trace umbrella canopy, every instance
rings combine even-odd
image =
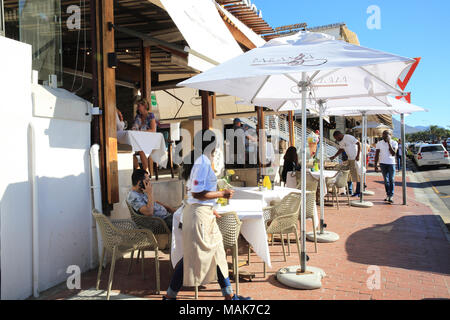
[[[325,34],[303,31],[291,36],[273,39],[262,46],[251,50],[243,54],[178,84],[183,86],[236,96],[251,104],[268,107],[277,110],[289,100],[298,100],[301,94],[299,87],[303,83],[302,76],[304,72],[308,87],[309,95],[317,99],[339,99],[365,97],[369,101],[373,100],[372,105],[387,95],[400,95],[404,93],[396,88],[397,79],[404,69],[415,61],[412,59],[335,40],[330,36]]]
[[[391,130],[392,128],[383,124],[382,124],[375,122],[367,122],[367,124],[366,128],[369,129],[386,130]],[[355,127],[352,129],[360,130],[362,129],[362,125],[360,125]]]
[[[306,164],[306,118],[307,98],[334,100],[366,97],[379,103],[379,98],[389,95],[404,95],[402,91],[396,88],[396,82],[403,70],[416,61],[415,60],[334,40],[334,38],[325,34],[303,31],[291,36],[273,39],[262,46],[251,50],[245,53],[178,84],[196,89],[236,96],[254,105],[271,107],[275,109],[275,105],[282,106],[289,102],[301,99],[302,115],[302,134],[301,161]],[[306,210],[301,210],[301,242],[300,267],[296,274],[307,281],[309,276],[306,264]],[[301,167],[301,189],[306,191],[306,166]],[[302,208],[306,208],[306,192],[302,192]],[[277,274],[277,279],[284,278],[283,273]],[[302,283],[303,288],[312,288],[312,286]],[[314,289],[321,285],[315,281]]]
[[[428,110],[418,106],[403,101],[389,96],[386,97],[387,105],[383,106],[364,105],[358,106],[354,106],[357,104],[353,101],[348,101],[348,106],[336,107],[332,107],[328,105],[328,102],[325,103],[323,114],[325,115],[344,116],[352,116],[371,115],[386,114],[391,115],[406,114],[410,114],[416,112],[427,112]],[[367,128],[371,128],[371,122],[369,122]],[[380,125],[375,123],[373,127],[377,127]],[[341,101],[345,103],[345,100]],[[361,126],[355,127],[360,128]]]

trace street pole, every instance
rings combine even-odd
[[[406,157],[405,140],[406,142],[405,135],[405,125],[404,114],[401,114],[401,132],[402,148],[401,152],[402,156],[401,155],[402,167],[402,185],[403,201],[403,205],[407,205],[406,185]]]

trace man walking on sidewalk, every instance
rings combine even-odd
[[[394,191],[395,181],[395,171],[396,155],[398,148],[397,142],[391,139],[389,131],[385,130],[382,136],[382,140],[379,141],[376,146],[375,165],[375,172],[378,172],[378,162],[380,162],[381,171],[383,175],[385,188],[387,197],[384,201],[386,201],[392,204],[393,202]]]
[[[353,182],[357,182],[357,184],[354,196],[359,196],[360,190],[360,185],[359,172],[361,168],[359,163],[360,159],[361,145],[359,141],[353,136],[348,134],[344,135],[339,131],[334,131],[333,137],[338,141],[340,149],[338,151],[334,156],[330,157],[331,162],[332,161],[343,152],[347,154],[352,181]]]

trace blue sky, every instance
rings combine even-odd
[[[414,126],[428,126],[433,124],[450,128],[450,0],[430,0],[426,1],[418,0],[345,0],[341,1],[331,0],[317,0],[313,1],[299,0],[255,0],[251,1],[262,11],[263,18],[274,28],[279,26],[305,22],[311,27],[341,22],[345,22],[349,29],[357,33],[361,45],[413,58],[423,57],[406,89],[412,92],[412,103],[430,109],[428,113],[416,113],[406,118],[406,124]],[[381,16],[381,30],[367,28],[367,21],[370,15],[366,11],[370,5],[376,5],[380,8]]]

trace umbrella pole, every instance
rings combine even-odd
[[[402,167],[402,185],[403,201],[403,205],[407,205],[406,184],[406,156],[405,141],[406,143],[405,136],[405,125],[404,114],[401,114],[401,130],[402,148],[401,152],[402,156],[401,155]]]
[[[300,216],[301,238],[300,266],[293,266],[282,268],[276,273],[277,280],[287,286],[302,289],[317,289],[322,286],[321,279],[325,276],[325,272],[321,269],[316,267],[306,266],[307,257],[306,252],[306,232],[305,234],[306,213],[304,209],[306,208],[306,127],[306,97],[309,84],[306,78],[306,73],[302,72],[302,81],[298,84],[298,88],[301,89],[302,95],[302,132],[301,155],[302,160],[301,169],[301,201]]]
[[[336,233],[323,230],[327,226],[324,222],[324,185],[323,186],[324,177],[323,173],[325,152],[323,130],[323,114],[324,110],[323,101],[318,101],[319,107],[319,124],[320,138],[319,142],[320,150],[320,179],[319,183],[320,195],[320,230],[316,237],[317,242],[322,243],[328,243],[337,241],[340,237]],[[309,241],[314,241],[314,232],[308,232],[306,236]]]
[[[363,160],[362,158],[363,165],[363,169],[364,179],[361,185],[360,190],[361,194],[365,196],[370,195],[370,196],[375,195],[373,191],[366,190],[365,184],[366,184],[366,170],[367,146],[368,126],[367,116],[364,116],[365,119],[364,126],[365,131],[363,133]]]
[[[360,185],[360,200],[351,202],[351,205],[354,206],[364,208],[368,208],[373,206],[373,202],[364,201],[363,199],[364,193],[365,169],[365,165],[366,143],[366,120],[367,120],[365,111],[362,114],[362,155],[361,164]]]
[[[323,191],[323,183],[324,175],[323,177],[324,157],[324,149],[323,126],[323,104],[324,103],[320,102],[319,107],[319,119],[320,141],[319,139],[320,147],[320,179],[319,183],[320,189],[320,234],[324,234],[324,197],[325,195]]]
[[[302,72],[302,129],[301,152],[302,159],[301,166],[301,191],[302,189],[301,197],[301,239],[302,243],[301,252],[301,271],[302,273],[306,272],[306,210],[306,169],[307,165],[306,160],[306,128],[307,124],[306,111],[306,97],[307,93],[306,80],[306,74]]]

